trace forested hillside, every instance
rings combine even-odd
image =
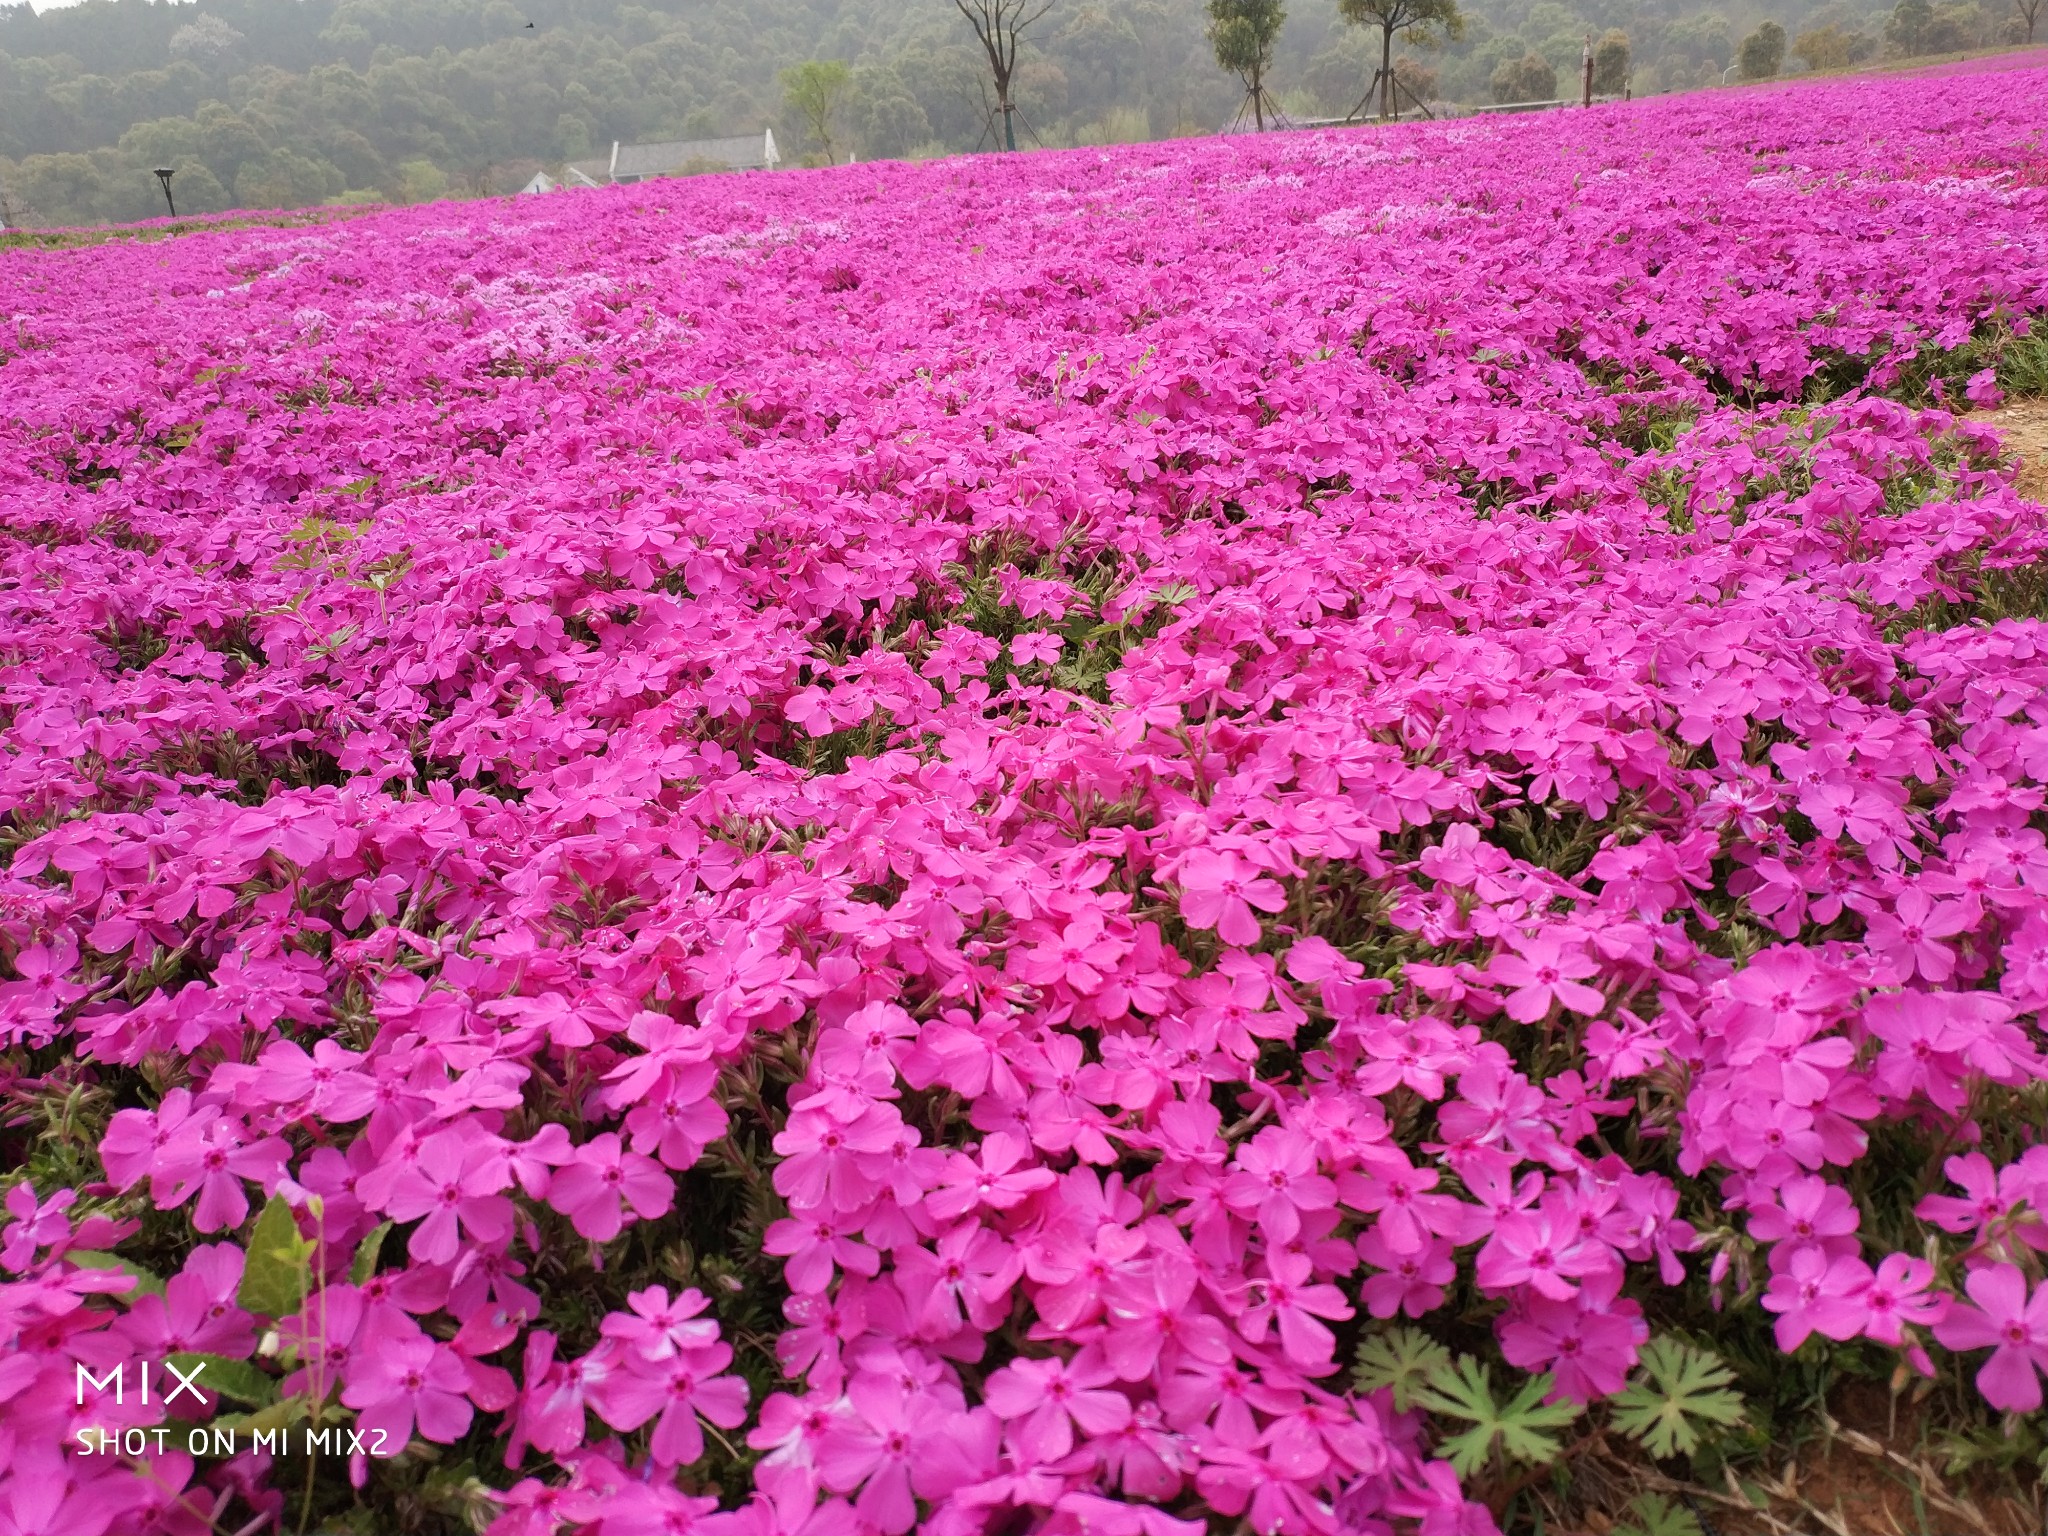
[[[612,140],[751,132],[773,125],[793,160],[819,150],[784,106],[779,72],[806,59],[838,59],[852,67],[835,142],[863,158],[929,155],[984,146],[988,115],[979,50],[950,0],[96,0],[38,15],[24,1],[0,7],[0,214],[9,224],[141,219],[163,209],[151,167],[174,166],[181,213],[352,200],[402,201],[510,190],[535,168],[606,150]],[[1639,95],[1715,81],[1741,57],[1765,72],[2004,41],[2017,25],[2016,0],[1931,6],[1922,0],[1865,13],[1866,0],[1737,0],[1703,9],[1697,0],[1478,0],[1460,40],[1404,65],[1420,90],[1460,102],[1539,97],[1573,80],[1584,35],[1626,35],[1630,85]],[[1086,144],[1215,131],[1232,113],[1242,87],[1214,63],[1204,0],[1061,0],[1027,39],[1018,81],[1025,143]],[[1302,116],[1345,112],[1363,92],[1379,42],[1340,21],[1336,0],[1293,0],[1271,78],[1286,109]],[[1775,48],[1743,54],[1744,39],[1766,20],[1785,28]]]

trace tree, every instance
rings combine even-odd
[[[1272,64],[1275,43],[1286,18],[1283,0],[1209,0],[1209,37],[1219,65],[1243,78],[1259,131],[1264,131],[1267,103],[1264,79]]]
[[[1933,23],[1933,11],[1929,0],[1899,0],[1885,27],[1886,51],[1895,56],[1914,57],[1923,51],[1923,39]]]
[[[1494,70],[1490,82],[1496,101],[1501,104],[1556,100],[1557,80],[1555,69],[1544,55],[1531,49],[1519,60],[1505,61]]]
[[[2044,0],[2014,0],[2014,5],[2020,19],[2025,23],[2025,42],[2030,45],[2034,40],[2036,26]]]
[[[1596,93],[1611,96],[1621,94],[1628,85],[1630,70],[1630,44],[1626,32],[1617,28],[1606,31],[1595,46],[1593,88]]]
[[[1824,27],[1802,31],[1793,43],[1793,51],[1812,72],[1845,68],[1851,61],[1851,38],[1838,26],[1830,24]]]
[[[1746,80],[1766,80],[1776,77],[1781,69],[1786,49],[1786,35],[1783,27],[1775,21],[1765,21],[1742,41],[1738,56],[1741,75]]]
[[[1465,23],[1455,0],[1340,0],[1340,14],[1347,23],[1381,31],[1381,64],[1374,81],[1380,92],[1379,116],[1382,121],[1392,115],[1393,93],[1392,46],[1396,32],[1411,32],[1413,43],[1462,38]]]
[[[1011,152],[1016,149],[1013,119],[1015,109],[1011,94],[1021,35],[1050,11],[1056,0],[954,0],[955,6],[970,23],[986,57],[996,93],[997,108],[1003,119],[1004,147]]]
[[[217,68],[229,59],[244,40],[244,34],[218,17],[207,14],[180,28],[168,41],[168,54],[174,60],[187,60],[205,69]]]
[[[824,165],[837,164],[833,132],[835,121],[847,94],[851,76],[848,66],[840,60],[810,60],[779,72],[786,108],[801,124],[805,138],[820,145]]]

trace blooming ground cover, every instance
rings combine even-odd
[[[1567,115],[676,183],[0,257],[0,690],[0,1093],[0,1533],[410,1531],[1005,1536],[1700,1528],[1697,1499],[1869,1386],[1973,1499],[2031,1485],[2048,1462],[2048,1054],[2048,519],[1969,408],[2047,390],[2048,70],[1674,98]],[[145,1362],[203,1369],[201,1394],[134,1391]]]

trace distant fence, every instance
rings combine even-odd
[[[1519,102],[1483,105],[1469,109],[1476,114],[1508,114],[1530,112],[1578,106],[1582,104],[1579,98],[1528,102]],[[1596,95],[1591,99],[1594,105],[1621,102],[1632,98],[1626,96],[1610,95]]]

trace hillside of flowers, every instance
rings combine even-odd
[[[2048,1454],[2048,528],[1984,412],[2048,392],[2048,68],[1701,95],[1529,118],[687,181],[0,257],[0,1536],[490,1531],[495,1536],[1437,1536],[1777,1529],[1757,1480],[1830,1425],[1915,1489],[1925,1529],[2037,1530]]]

